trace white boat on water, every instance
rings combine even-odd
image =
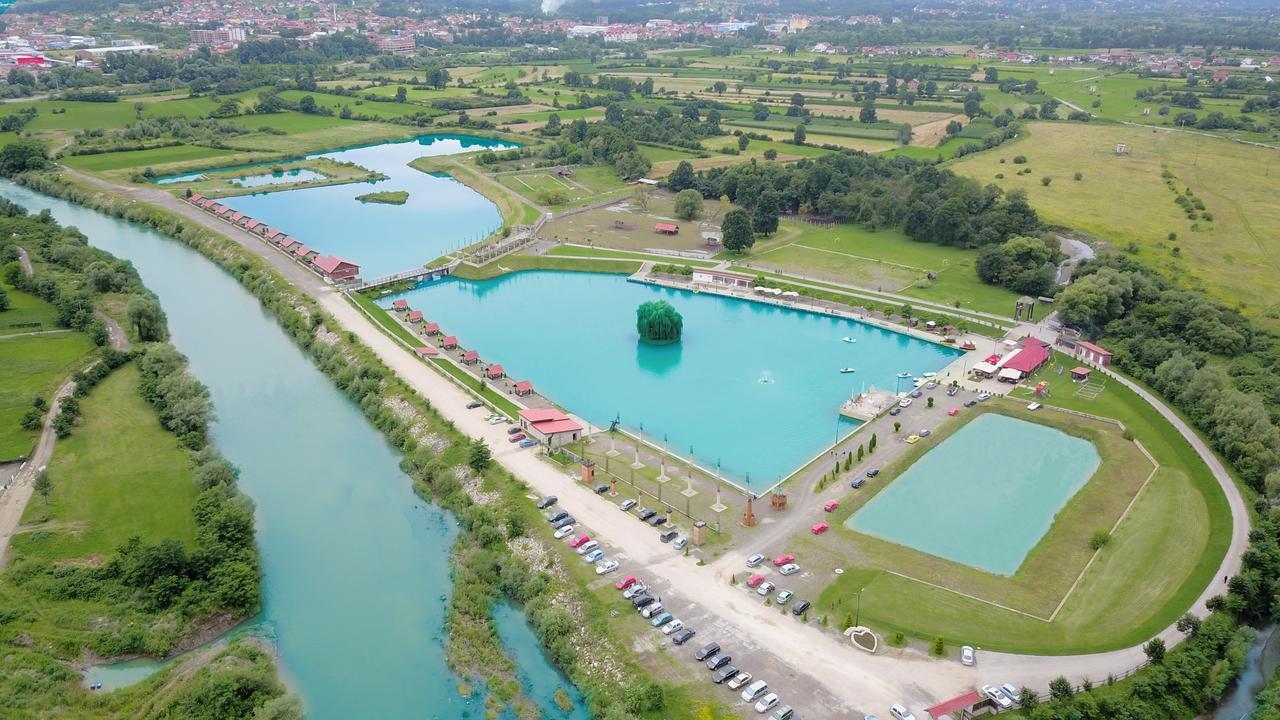
[[[912,376],[910,372],[904,371],[897,373],[897,377],[902,378],[908,378]]]
[[[840,373],[848,374],[849,373],[854,373],[856,370],[853,368],[845,367],[847,368],[842,368],[840,369]]]
[[[848,336],[842,338],[843,342],[848,343],[855,343],[858,341],[857,340]]]
[[[935,372],[926,372],[922,374],[922,377],[927,378],[932,378],[936,376],[938,374]]]

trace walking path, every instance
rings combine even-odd
[[[68,380],[55,392],[38,441],[34,452],[15,475],[11,483],[0,494],[0,569],[4,565],[7,546],[17,527],[27,505],[34,491],[34,481],[36,476],[48,463],[51,458],[56,440],[53,422],[60,411],[60,400],[71,394],[76,384],[74,380]]]
[[[923,717],[924,706],[987,682],[1006,682],[1042,689],[1061,674],[1077,682],[1084,678],[1099,680],[1129,671],[1146,660],[1140,645],[1107,653],[1070,656],[1035,656],[984,652],[976,668],[967,668],[954,661],[933,660],[916,651],[896,651],[871,657],[813,626],[793,621],[727,582],[730,574],[740,568],[728,561],[701,568],[659,541],[656,533],[639,522],[618,522],[619,512],[612,502],[575,481],[574,477],[506,441],[505,427],[488,425],[480,412],[466,409],[472,397],[410,354],[368,320],[337,291],[263,243],[260,238],[222,223],[163,191],[118,186],[71,170],[73,175],[96,186],[160,205],[235,241],[261,257],[319,303],[463,433],[488,441],[498,462],[541,494],[556,494],[564,506],[587,527],[604,531],[609,544],[624,549],[629,565],[670,588],[671,600],[716,620],[719,637],[726,646],[739,643],[762,649],[781,662],[770,675],[786,675],[791,683],[820,690],[822,696],[869,713],[883,713],[892,702],[904,702]],[[1192,610],[1203,615],[1203,599],[1222,591],[1221,575],[1236,572],[1248,537],[1248,516],[1242,498],[1222,464],[1192,430],[1159,400],[1120,377],[1111,375],[1150,402],[1183,434],[1213,471],[1227,496],[1233,513],[1233,536],[1230,549],[1216,578]],[[793,704],[814,716],[832,716],[831,706],[805,708],[804,697],[796,697]],[[1160,634],[1171,644],[1181,638],[1172,626]]]

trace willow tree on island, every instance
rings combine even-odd
[[[661,344],[678,342],[681,336],[683,325],[682,317],[671,304],[664,300],[644,302],[637,309],[637,330],[641,340],[645,342]]]

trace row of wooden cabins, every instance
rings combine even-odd
[[[446,351],[461,349],[456,336],[445,336],[438,323],[428,321],[420,310],[411,309],[406,300],[399,299],[392,302],[393,310],[412,326],[418,326],[418,333],[430,337],[439,337],[440,348]],[[500,380],[506,376],[505,370],[501,364],[494,363],[484,367],[482,376],[491,381]],[[464,365],[473,366],[482,362],[476,350],[463,350],[459,360]],[[533,388],[531,381],[519,381],[514,384],[513,390],[515,394],[522,397],[532,394]],[[439,351],[429,344],[416,348],[416,352],[424,359],[438,357]]]
[[[357,263],[335,256],[323,255],[287,234],[228,206],[198,194],[191,194],[187,202],[233,225],[262,238],[301,264],[327,280],[337,283],[357,280],[360,271]]]

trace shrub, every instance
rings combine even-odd
[[[1111,537],[1110,531],[1105,529],[1097,529],[1092,534],[1089,541],[1089,547],[1093,550],[1097,551],[1109,544]]]
[[[946,652],[946,646],[944,637],[939,635],[934,638],[931,650],[932,654],[939,657],[945,656]]]
[[[1041,180],[1042,185],[1046,187],[1050,185],[1052,181],[1052,177],[1048,176],[1044,176]]]
[[[1023,155],[1018,155],[1013,158],[1013,164],[1024,164],[1027,162],[1027,158]]]
[[[1076,172],[1073,176],[1074,181],[1082,181],[1084,176],[1082,172]]]

